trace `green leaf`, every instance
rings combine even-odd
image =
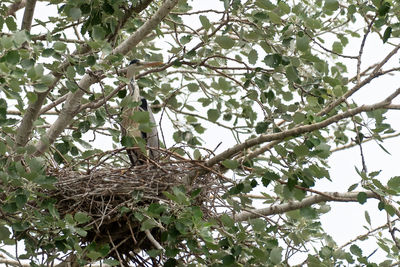
[[[280,24],[282,23],[281,19],[279,15],[272,11],[270,12],[268,12],[269,19],[270,19],[272,23],[276,24]]]
[[[391,4],[387,1],[380,1],[384,3],[379,7],[378,12],[379,16],[386,16],[386,14],[388,14],[390,10],[391,6]]]
[[[9,16],[10,17],[7,17],[5,21],[7,26],[10,31],[14,31],[17,30],[17,25],[14,20],[13,17]]]
[[[22,209],[27,201],[28,198],[27,197],[25,194],[18,194],[15,198],[16,206],[17,204],[18,209]]]
[[[229,227],[233,227],[235,222],[234,221],[230,216],[224,213],[220,218],[221,222],[225,225],[223,226]]]
[[[348,188],[348,190],[346,191],[350,192],[354,190],[358,187],[358,183],[356,183],[352,185]]]
[[[104,264],[106,264],[111,266],[115,266],[119,264],[120,262],[118,260],[110,259],[105,259],[103,260]]]
[[[293,150],[297,157],[301,157],[307,155],[309,152],[309,150],[307,146],[303,144],[303,145],[298,146],[294,147],[294,149]]]
[[[149,230],[157,226],[157,223],[152,219],[146,219],[142,222],[141,227],[141,231],[148,230]]]
[[[391,37],[392,31],[392,27],[388,26],[384,32],[383,37],[383,43],[386,43],[389,38]]]
[[[74,7],[69,9],[68,16],[72,18],[74,20],[78,20],[82,15],[81,9],[76,7]]]
[[[191,83],[187,84],[187,87],[190,92],[197,92],[199,89],[199,85],[195,83]]]
[[[309,48],[310,39],[306,36],[305,35],[301,37],[297,37],[296,40],[296,48],[301,51],[304,52],[306,52]]]
[[[370,216],[368,212],[369,211],[365,211],[365,212],[364,216],[365,214],[365,218],[368,224],[371,225],[371,221]]]
[[[360,204],[364,204],[367,200],[367,194],[364,192],[359,192],[357,196],[357,199]]]
[[[299,82],[298,72],[296,68],[293,66],[289,66],[287,67],[286,68],[286,76],[289,81],[294,82]]]
[[[220,112],[216,109],[209,109],[207,112],[207,116],[210,121],[212,122],[216,122],[220,116]]]
[[[96,58],[93,56],[91,55],[87,57],[86,62],[87,64],[91,66],[95,64],[96,62]]]
[[[338,0],[325,0],[325,3],[324,8],[325,8],[330,11],[334,11],[338,9],[339,7],[339,5]]]
[[[263,174],[263,178],[270,180],[277,180],[281,178],[281,176],[276,173],[272,171],[267,170],[267,172],[266,170]]]
[[[149,112],[145,111],[135,111],[132,117],[132,120],[139,123],[146,123],[150,122],[150,117]]]
[[[257,62],[258,56],[258,54],[256,50],[254,49],[252,49],[249,54],[248,57],[249,63],[253,65]]]
[[[48,75],[43,75],[41,79],[40,80],[41,82],[47,86],[48,86],[52,85],[54,80],[54,76],[51,74],[46,74]]]
[[[85,255],[91,259],[91,260],[95,260],[101,257],[101,253],[98,252],[94,250],[92,250]]]
[[[104,28],[98,25],[96,25],[93,27],[92,34],[93,39],[98,41],[103,40],[106,34],[106,31],[103,29]]]
[[[68,79],[72,79],[70,80],[74,79],[75,75],[76,75],[75,68],[72,66],[68,66],[67,69],[66,75]]]
[[[271,250],[270,255],[270,261],[275,264],[279,264],[281,262],[282,254],[282,248],[278,247],[275,247]]]
[[[236,169],[239,165],[239,163],[235,160],[225,159],[227,160],[222,161],[222,165],[229,169]]]
[[[55,42],[53,46],[53,49],[57,51],[64,52],[67,47],[65,43],[61,42]]]
[[[6,55],[5,54],[5,58],[7,62],[8,63],[12,65],[16,65],[20,60],[20,56],[18,52],[19,51],[13,50],[12,51],[8,51]]]
[[[267,131],[269,124],[270,123],[264,122],[261,122],[257,123],[257,124],[255,128],[256,133],[259,134],[265,133]]]
[[[5,154],[7,150],[7,146],[4,142],[0,142],[0,155],[5,155]]]
[[[269,0],[256,0],[255,5],[266,10],[271,10],[275,8],[275,4],[274,6]]]
[[[222,257],[222,260],[223,266],[229,266],[234,264],[235,262],[235,257],[231,255],[224,255],[226,256]]]
[[[199,18],[202,25],[206,31],[211,27],[211,24],[207,17],[203,15],[200,15]]]
[[[343,95],[343,90],[341,86],[340,85],[336,85],[335,87],[334,85],[333,92],[334,96],[339,97]]]
[[[395,209],[392,205],[386,204],[385,204],[384,208],[386,211],[390,216],[394,216],[396,214],[396,210]]]
[[[293,123],[294,121],[297,125],[298,124],[302,122],[306,119],[306,115],[300,112],[295,112],[295,114],[293,116]]]
[[[283,14],[289,14],[291,10],[290,6],[283,1],[280,1],[278,4],[279,9],[281,10]]]
[[[362,256],[362,250],[356,245],[354,244],[350,246],[350,252],[354,255],[360,257]]]
[[[227,36],[219,36],[215,38],[215,41],[221,48],[228,49],[232,48],[235,44],[235,41],[229,37]]]
[[[199,150],[197,149],[195,149],[193,153],[193,157],[196,161],[197,160],[201,159],[201,154]]]
[[[396,176],[391,178],[390,178],[388,182],[387,183],[388,188],[392,189],[393,190],[400,192],[400,176]]]
[[[332,50],[336,53],[341,54],[343,53],[343,47],[341,43],[342,42],[335,41],[337,42],[334,42],[332,46]]]
[[[265,64],[271,67],[275,68],[279,66],[281,64],[282,60],[282,56],[279,54],[273,54],[271,55],[267,55],[264,59]]]
[[[0,227],[0,239],[1,241],[9,239],[11,233],[10,232],[8,228],[2,225]]]
[[[52,48],[47,48],[43,50],[42,55],[44,57],[49,57],[54,55],[55,54],[55,50]]]
[[[257,219],[252,219],[251,218],[250,223],[252,227],[255,232],[264,232],[266,228],[266,224],[265,220],[264,220],[260,218],[255,218]]]
[[[25,30],[21,30],[23,31],[20,31],[16,33],[15,33],[13,37],[14,41],[18,47],[22,45],[25,42],[29,40],[29,37],[27,35]]]
[[[85,223],[89,221],[90,221],[91,217],[86,214],[87,213],[81,212],[77,212],[74,216],[74,220],[79,224]]]

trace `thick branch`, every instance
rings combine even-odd
[[[36,1],[37,0],[26,0],[26,5],[22,23],[21,28],[21,30],[27,30],[29,33],[32,25],[33,14],[35,9]]]
[[[263,134],[255,138],[249,139],[242,143],[236,145],[230,148],[219,154],[207,161],[205,165],[208,167],[212,166],[217,163],[230,158],[237,153],[243,150],[265,142],[268,142],[276,140],[280,140],[288,137],[295,136],[323,128],[331,124],[339,121],[343,119],[351,117],[362,112],[370,111],[378,109],[387,107],[393,99],[395,97],[400,94],[400,87],[395,92],[382,101],[372,105],[364,105],[333,116],[323,121],[308,125],[302,125],[282,132],[267,134]]]
[[[58,118],[49,130],[47,131],[45,140],[40,140],[36,148],[37,148],[35,155],[38,155],[42,153],[47,149],[48,145],[54,142],[54,141],[68,125],[76,114],[80,112],[80,102],[86,90],[94,83],[98,80],[87,73],[81,80],[78,85],[81,90],[77,90],[74,94],[70,93]],[[150,33],[172,9],[177,4],[178,0],[166,0],[154,15],[126,40],[113,50],[113,54],[121,54],[125,55]]]
[[[37,118],[39,114],[41,108],[46,98],[48,93],[53,89],[60,79],[61,75],[58,75],[54,80],[52,85],[50,86],[48,91],[41,93],[37,93],[37,99],[34,103],[30,103],[20,125],[17,130],[16,139],[16,147],[24,146],[28,141],[31,133],[33,129],[33,123]]]
[[[325,192],[324,195],[316,195],[305,198],[303,200],[276,205],[265,208],[242,212],[234,216],[234,220],[237,222],[246,221],[249,219],[258,218],[262,216],[267,216],[279,214],[282,214],[289,211],[299,209],[313,205],[318,203],[330,201],[347,202],[358,202],[357,197],[360,192],[349,192],[345,193],[333,192]],[[370,191],[365,191],[367,198],[372,198],[381,199],[374,192]]]
[[[7,14],[7,16],[15,16],[15,12],[19,11],[18,10],[23,8],[24,7],[25,7],[27,1],[26,0],[22,0],[20,1],[16,1],[8,7]]]

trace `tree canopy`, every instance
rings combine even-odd
[[[389,77],[399,77],[400,2],[395,0],[348,1],[336,0],[299,1],[247,0],[193,1],[179,0],[22,0],[0,2],[0,190],[0,245],[15,247],[14,254],[0,247],[8,259],[0,260],[19,267],[25,259],[32,266],[102,263],[110,265],[128,264],[131,259],[117,253],[126,240],[138,237],[134,233],[119,244],[93,236],[103,223],[77,205],[66,211],[60,207],[72,199],[61,199],[57,193],[69,187],[59,179],[73,174],[86,179],[95,194],[97,190],[95,176],[104,181],[129,174],[129,161],[122,147],[143,146],[141,140],[120,137],[121,109],[130,105],[126,87],[125,68],[130,60],[163,61],[165,65],[138,73],[136,80],[142,94],[149,102],[157,118],[163,154],[170,157],[148,163],[153,167],[133,169],[132,175],[150,175],[155,171],[176,178],[150,202],[145,202],[142,195],[155,187],[129,192],[129,198],[116,205],[113,212],[138,226],[137,230],[149,243],[129,252],[136,259],[131,264],[154,266],[256,266],[291,265],[330,266],[337,265],[394,266],[400,262],[399,204],[400,176],[384,177],[377,170],[370,170],[363,146],[374,141],[377,148],[389,153],[384,140],[400,135],[388,116],[400,109],[398,84],[384,82]],[[365,204],[368,199],[376,199],[376,210],[388,214],[385,225],[372,226],[374,211],[365,211],[364,235],[349,236],[347,244],[340,244],[326,232],[320,220],[322,215],[330,212],[330,204],[336,202]],[[352,159],[359,179],[344,192],[329,191],[316,185],[319,181],[328,180],[333,184],[345,182],[331,177],[330,155],[347,149],[358,149],[360,157]],[[146,112],[137,111],[133,118],[144,132],[153,127]],[[112,192],[101,200],[106,210],[108,203],[116,203],[118,192],[110,185],[104,192]],[[374,240],[374,249],[364,249],[363,240]],[[366,95],[371,85],[380,90],[371,98]],[[385,56],[380,57],[365,48],[372,45]],[[17,244],[24,244],[24,250],[19,252]],[[372,257],[376,251],[385,257]]]

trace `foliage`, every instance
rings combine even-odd
[[[380,172],[367,172],[362,143],[373,140],[385,151],[383,139],[397,135],[386,118],[388,113],[400,108],[393,101],[400,92],[392,85],[371,105],[353,98],[355,93],[362,94],[370,82],[378,82],[388,75],[396,75],[400,69],[389,64],[389,60],[396,57],[400,45],[399,0],[346,1],[336,0],[296,1],[249,0],[220,0],[205,8],[202,1],[48,0],[23,2],[1,1],[0,6],[0,162],[1,192],[0,239],[2,245],[25,244],[25,253],[9,257],[29,260],[32,266],[43,266],[75,254],[81,264],[99,261],[112,265],[117,265],[120,259],[108,257],[112,247],[108,242],[84,244],[80,242],[90,228],[90,214],[76,213],[60,216],[55,199],[43,193],[56,190],[57,177],[48,174],[49,165],[81,172],[96,165],[105,148],[92,145],[93,141],[110,144],[109,149],[137,145],[144,149],[144,141],[121,137],[120,124],[121,108],[134,106],[127,93],[124,68],[131,59],[165,62],[164,66],[139,73],[136,82],[162,125],[168,123],[173,132],[161,129],[165,148],[187,160],[194,160],[206,170],[218,174],[212,185],[228,188],[219,198],[218,216],[206,217],[189,186],[196,178],[195,174],[163,195],[169,201],[141,207],[137,211],[121,209],[121,215],[129,214],[133,221],[141,223],[141,231],[161,229],[159,243],[163,249],[152,247],[141,254],[149,265],[156,259],[166,266],[257,266],[298,264],[304,262],[311,266],[349,265],[388,266],[399,261],[400,244],[398,231],[400,182],[399,175],[382,183]],[[340,246],[321,226],[320,216],[330,211],[329,201],[365,203],[369,198],[379,199],[378,209],[387,212],[389,222],[380,228],[373,228],[369,212],[365,214],[367,234]],[[331,179],[329,158],[334,152],[353,146],[360,148],[362,165],[356,169],[361,179],[346,192],[335,194],[315,188],[316,181]],[[363,50],[373,36],[379,38],[379,48],[388,50],[386,58],[376,58],[376,64],[367,67],[363,60],[376,56]],[[375,259],[363,250],[362,241],[374,236],[385,260]],[[142,131],[152,131],[148,112],[137,112],[133,117]],[[210,133],[223,141],[224,150],[215,155]],[[125,168],[129,161],[125,155],[114,167]],[[49,10],[44,17],[40,9]],[[15,16],[15,9],[24,8]]]

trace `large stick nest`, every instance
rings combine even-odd
[[[163,203],[172,207],[176,204],[166,198],[164,192],[171,192],[173,187],[184,186],[189,194],[193,190],[201,189],[201,193],[197,196],[195,204],[200,207],[203,212],[204,216],[215,216],[214,202],[221,193],[221,188],[218,184],[217,172],[204,167],[200,161],[179,159],[171,160],[170,158],[166,161],[150,161],[142,165],[130,167],[117,167],[108,160],[100,161],[83,171],[76,168],[49,168],[48,173],[58,179],[55,185],[57,190],[52,192],[52,197],[57,200],[56,207],[62,217],[68,214],[74,215],[82,211],[90,216],[92,220],[81,226],[89,228],[86,236],[82,237],[81,244],[84,246],[94,241],[98,244],[108,244],[112,249],[108,256],[118,259],[124,266],[128,261],[139,263],[142,257],[137,254],[141,250],[156,249],[157,244],[160,240],[161,228],[153,228],[149,234],[142,231],[140,223],[132,219],[132,213],[148,206],[152,203]],[[190,187],[183,183],[187,176],[196,177]],[[112,155],[118,157],[118,153],[124,152],[120,151]]]

